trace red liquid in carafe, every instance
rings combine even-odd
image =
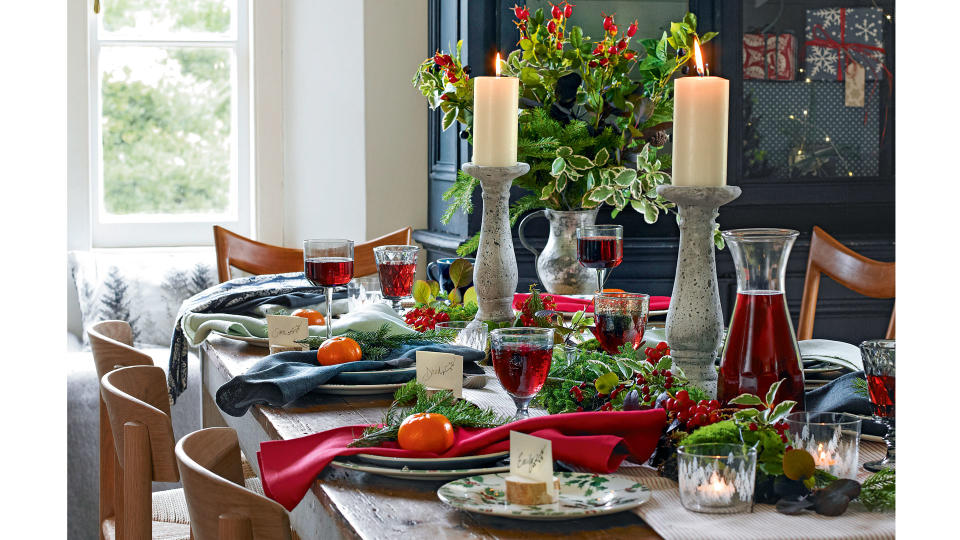
[[[776,291],[747,291],[738,293],[723,353],[718,380],[718,400],[723,404],[743,393],[749,393],[764,398],[770,386],[778,380],[784,379],[774,399],[778,403],[788,399],[798,402],[793,411],[804,410],[804,379],[800,357],[783,293]]]

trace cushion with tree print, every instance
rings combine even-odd
[[[68,254],[69,268],[77,289],[84,328],[101,320],[125,320],[131,325],[136,345],[169,347],[176,315],[182,302],[197,293],[218,283],[215,254],[212,248],[179,248],[167,250],[145,249],[72,251]],[[89,342],[85,331],[82,337],[85,348]]]

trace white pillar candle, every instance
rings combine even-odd
[[[499,77],[500,63],[498,54],[497,59],[497,77],[474,77],[473,157],[472,162],[480,166],[489,166],[508,167],[517,164],[517,149],[519,80],[515,77]]]
[[[720,77],[700,75],[680,78],[675,81],[672,169],[672,184],[676,186],[725,186],[726,182],[729,103],[729,80]],[[695,50],[698,63],[698,70],[703,73],[702,62],[698,46]]]

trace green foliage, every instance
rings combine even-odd
[[[413,380],[396,391],[394,401],[385,413],[379,425],[372,425],[365,429],[362,436],[349,444],[350,447],[359,447],[378,446],[387,441],[396,441],[400,424],[410,415],[420,413],[434,413],[443,415],[456,427],[488,428],[500,426],[510,421],[508,417],[502,416],[490,409],[483,409],[467,401],[455,398],[449,390],[440,391],[428,396],[426,387]]]
[[[360,345],[363,360],[379,360],[385,357],[389,352],[408,345],[422,345],[453,342],[458,332],[449,330],[428,330],[424,332],[405,334],[391,334],[391,327],[385,324],[375,331],[366,331],[348,330],[341,335],[354,339]],[[315,336],[311,336],[304,340],[297,341],[306,344],[312,349],[317,349],[326,338]]]
[[[859,496],[859,500],[871,511],[894,511],[896,495],[895,469],[891,468],[884,468],[871,476],[863,482]]]

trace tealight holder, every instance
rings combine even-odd
[[[726,514],[752,512],[755,483],[757,454],[755,449],[748,446],[731,444],[698,444],[679,446],[678,451],[678,474],[681,503],[688,510],[704,513]]]
[[[790,414],[785,418],[789,431],[790,444],[793,448],[806,450],[813,456],[816,468],[823,470],[839,478],[856,479],[859,455],[859,442],[861,430],[861,418],[847,413],[813,412],[796,412]]]

